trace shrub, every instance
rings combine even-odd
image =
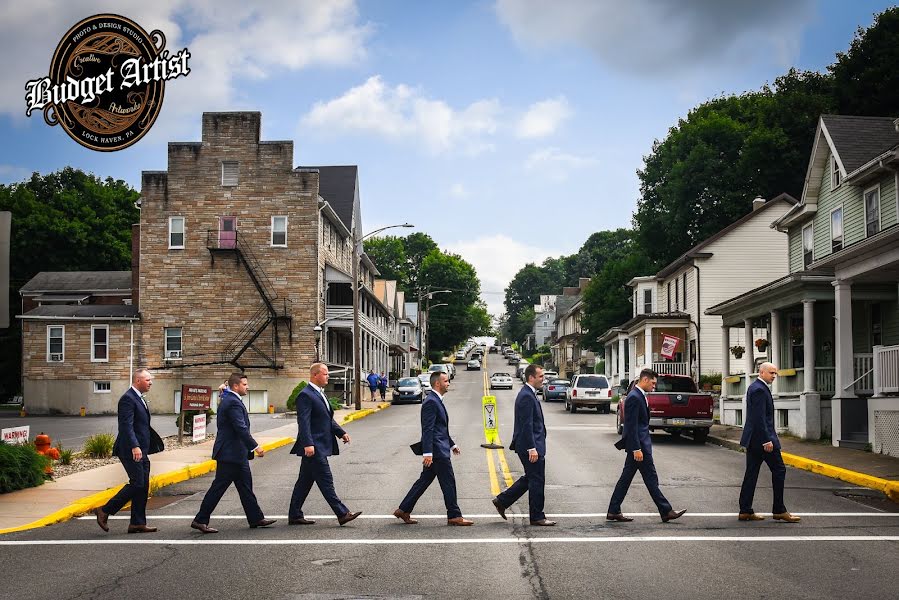
[[[296,411],[296,400],[298,396],[302,391],[308,384],[305,380],[301,380],[297,385],[292,392],[290,396],[287,401],[287,411]]]
[[[107,458],[112,456],[112,454],[115,438],[111,433],[99,433],[88,437],[84,444],[84,452],[88,457],[95,458]]]
[[[329,397],[329,402],[331,406],[332,410],[336,411],[343,408],[343,403],[341,398],[335,397]]]
[[[184,434],[192,434],[193,424],[193,417],[202,413],[205,411],[191,410],[181,412],[176,419],[176,427],[178,427],[180,432],[182,414],[185,420],[184,429]],[[207,419],[207,426],[214,414],[211,409],[207,409],[205,412]]]
[[[73,451],[70,449],[65,449],[59,448],[59,462],[64,465],[70,465],[73,459]]]
[[[0,493],[5,493],[17,490],[41,485],[45,480],[45,470],[49,463],[49,458],[38,453],[32,444],[18,445],[11,445],[0,442]]]
[[[720,373],[711,373],[713,374],[700,375],[698,384],[701,391],[705,385],[716,386],[716,385],[721,386],[722,376]]]

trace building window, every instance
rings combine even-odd
[[[831,240],[832,252],[836,252],[842,249],[843,245],[843,211],[842,206],[835,209],[831,212]]]
[[[233,187],[238,185],[239,177],[239,161],[222,161],[222,187]]]
[[[108,362],[109,358],[108,356],[109,330],[108,325],[91,325],[91,362]]]
[[[738,426],[742,426],[743,424],[743,413],[742,409],[739,409],[735,410],[735,425]]]
[[[406,343],[407,343],[408,336],[407,332],[407,328],[405,326],[401,328],[401,343],[405,344]]]
[[[672,297],[672,283],[669,281],[667,285],[667,310],[670,314],[672,303],[671,305]]]
[[[183,249],[185,237],[184,233],[185,227],[185,217],[169,217],[169,249]]]
[[[93,389],[94,393],[111,393],[111,382],[107,381],[93,381]]]
[[[803,269],[808,269],[809,265],[813,262],[814,239],[813,234],[813,225],[809,224],[802,229],[802,242],[803,264]]]
[[[47,326],[47,362],[64,362],[64,326]]]
[[[871,347],[883,344],[883,323],[880,303],[875,303],[870,305],[870,319]]]
[[[674,285],[675,283],[675,310],[678,310],[680,306],[680,282],[679,278],[675,278]]]
[[[785,429],[789,429],[789,410],[785,409],[777,409],[778,417],[778,428]]]
[[[275,247],[287,247],[287,216],[273,216],[271,223],[271,245]]]
[[[164,333],[165,337],[165,359],[180,359],[182,356],[182,328],[178,327],[174,327],[172,328],[166,328]]]
[[[841,183],[841,175],[837,161],[835,156],[831,156],[831,165],[832,189],[839,187]]]
[[[866,237],[870,237],[880,231],[880,217],[879,186],[865,191],[864,196],[866,231]]]
[[[644,292],[643,304],[644,314],[648,314],[652,312],[652,289],[645,289]]]

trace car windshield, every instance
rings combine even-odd
[[[549,381],[549,385],[562,386],[569,386],[570,384],[571,383],[567,380],[558,379],[554,379]]]
[[[583,388],[605,389],[609,387],[608,382],[605,377],[599,376],[585,376],[577,378],[576,387]]]
[[[443,371],[447,368],[442,364],[437,364],[430,367],[429,368],[429,372],[439,371]]]
[[[415,378],[404,378],[399,381],[399,386],[415,386],[420,384],[419,379]]]
[[[696,393],[697,389],[692,379],[688,377],[665,377],[663,376],[658,378],[655,388],[655,392],[670,393]]]
[[[491,376],[494,377],[509,377],[511,376],[507,373],[495,373]]]

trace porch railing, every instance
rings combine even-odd
[[[853,359],[853,368],[854,392],[864,394],[872,394],[874,390],[873,372],[874,358],[873,353],[855,353]]]
[[[872,375],[873,389],[875,395],[880,396],[890,394],[899,394],[899,345],[891,346],[875,346],[873,356],[872,367],[873,371]]]
[[[688,375],[688,366],[686,362],[653,362],[653,370],[660,374],[684,375]]]
[[[776,384],[778,393],[782,395],[798,395],[803,391],[804,383],[804,368],[797,368],[794,375],[783,375],[778,377]],[[835,386],[835,369],[832,367],[815,367],[815,391],[822,395],[831,396],[834,394]]]

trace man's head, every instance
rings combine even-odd
[[[246,375],[238,372],[234,372],[229,376],[228,385],[232,391],[240,396],[246,395],[248,390],[248,381]]]
[[[759,370],[759,378],[763,380],[766,384],[771,385],[776,378],[778,369],[775,365],[769,362],[765,362],[760,365]]]
[[[658,376],[658,375],[654,370],[647,368],[643,368],[640,372],[637,384],[643,391],[648,393],[654,391]]]
[[[528,384],[529,384],[535,388],[542,387],[544,375],[544,371],[543,368],[535,364],[529,364],[525,369],[525,378]]]
[[[134,372],[132,380],[132,385],[142,394],[148,393],[152,385],[153,376],[146,368],[140,368]]]
[[[449,390],[449,379],[447,374],[441,371],[435,371],[431,373],[429,380],[433,390],[442,396]]]
[[[324,388],[327,384],[329,379],[329,372],[326,364],[319,362],[313,364],[310,368],[310,381],[320,388]]]

